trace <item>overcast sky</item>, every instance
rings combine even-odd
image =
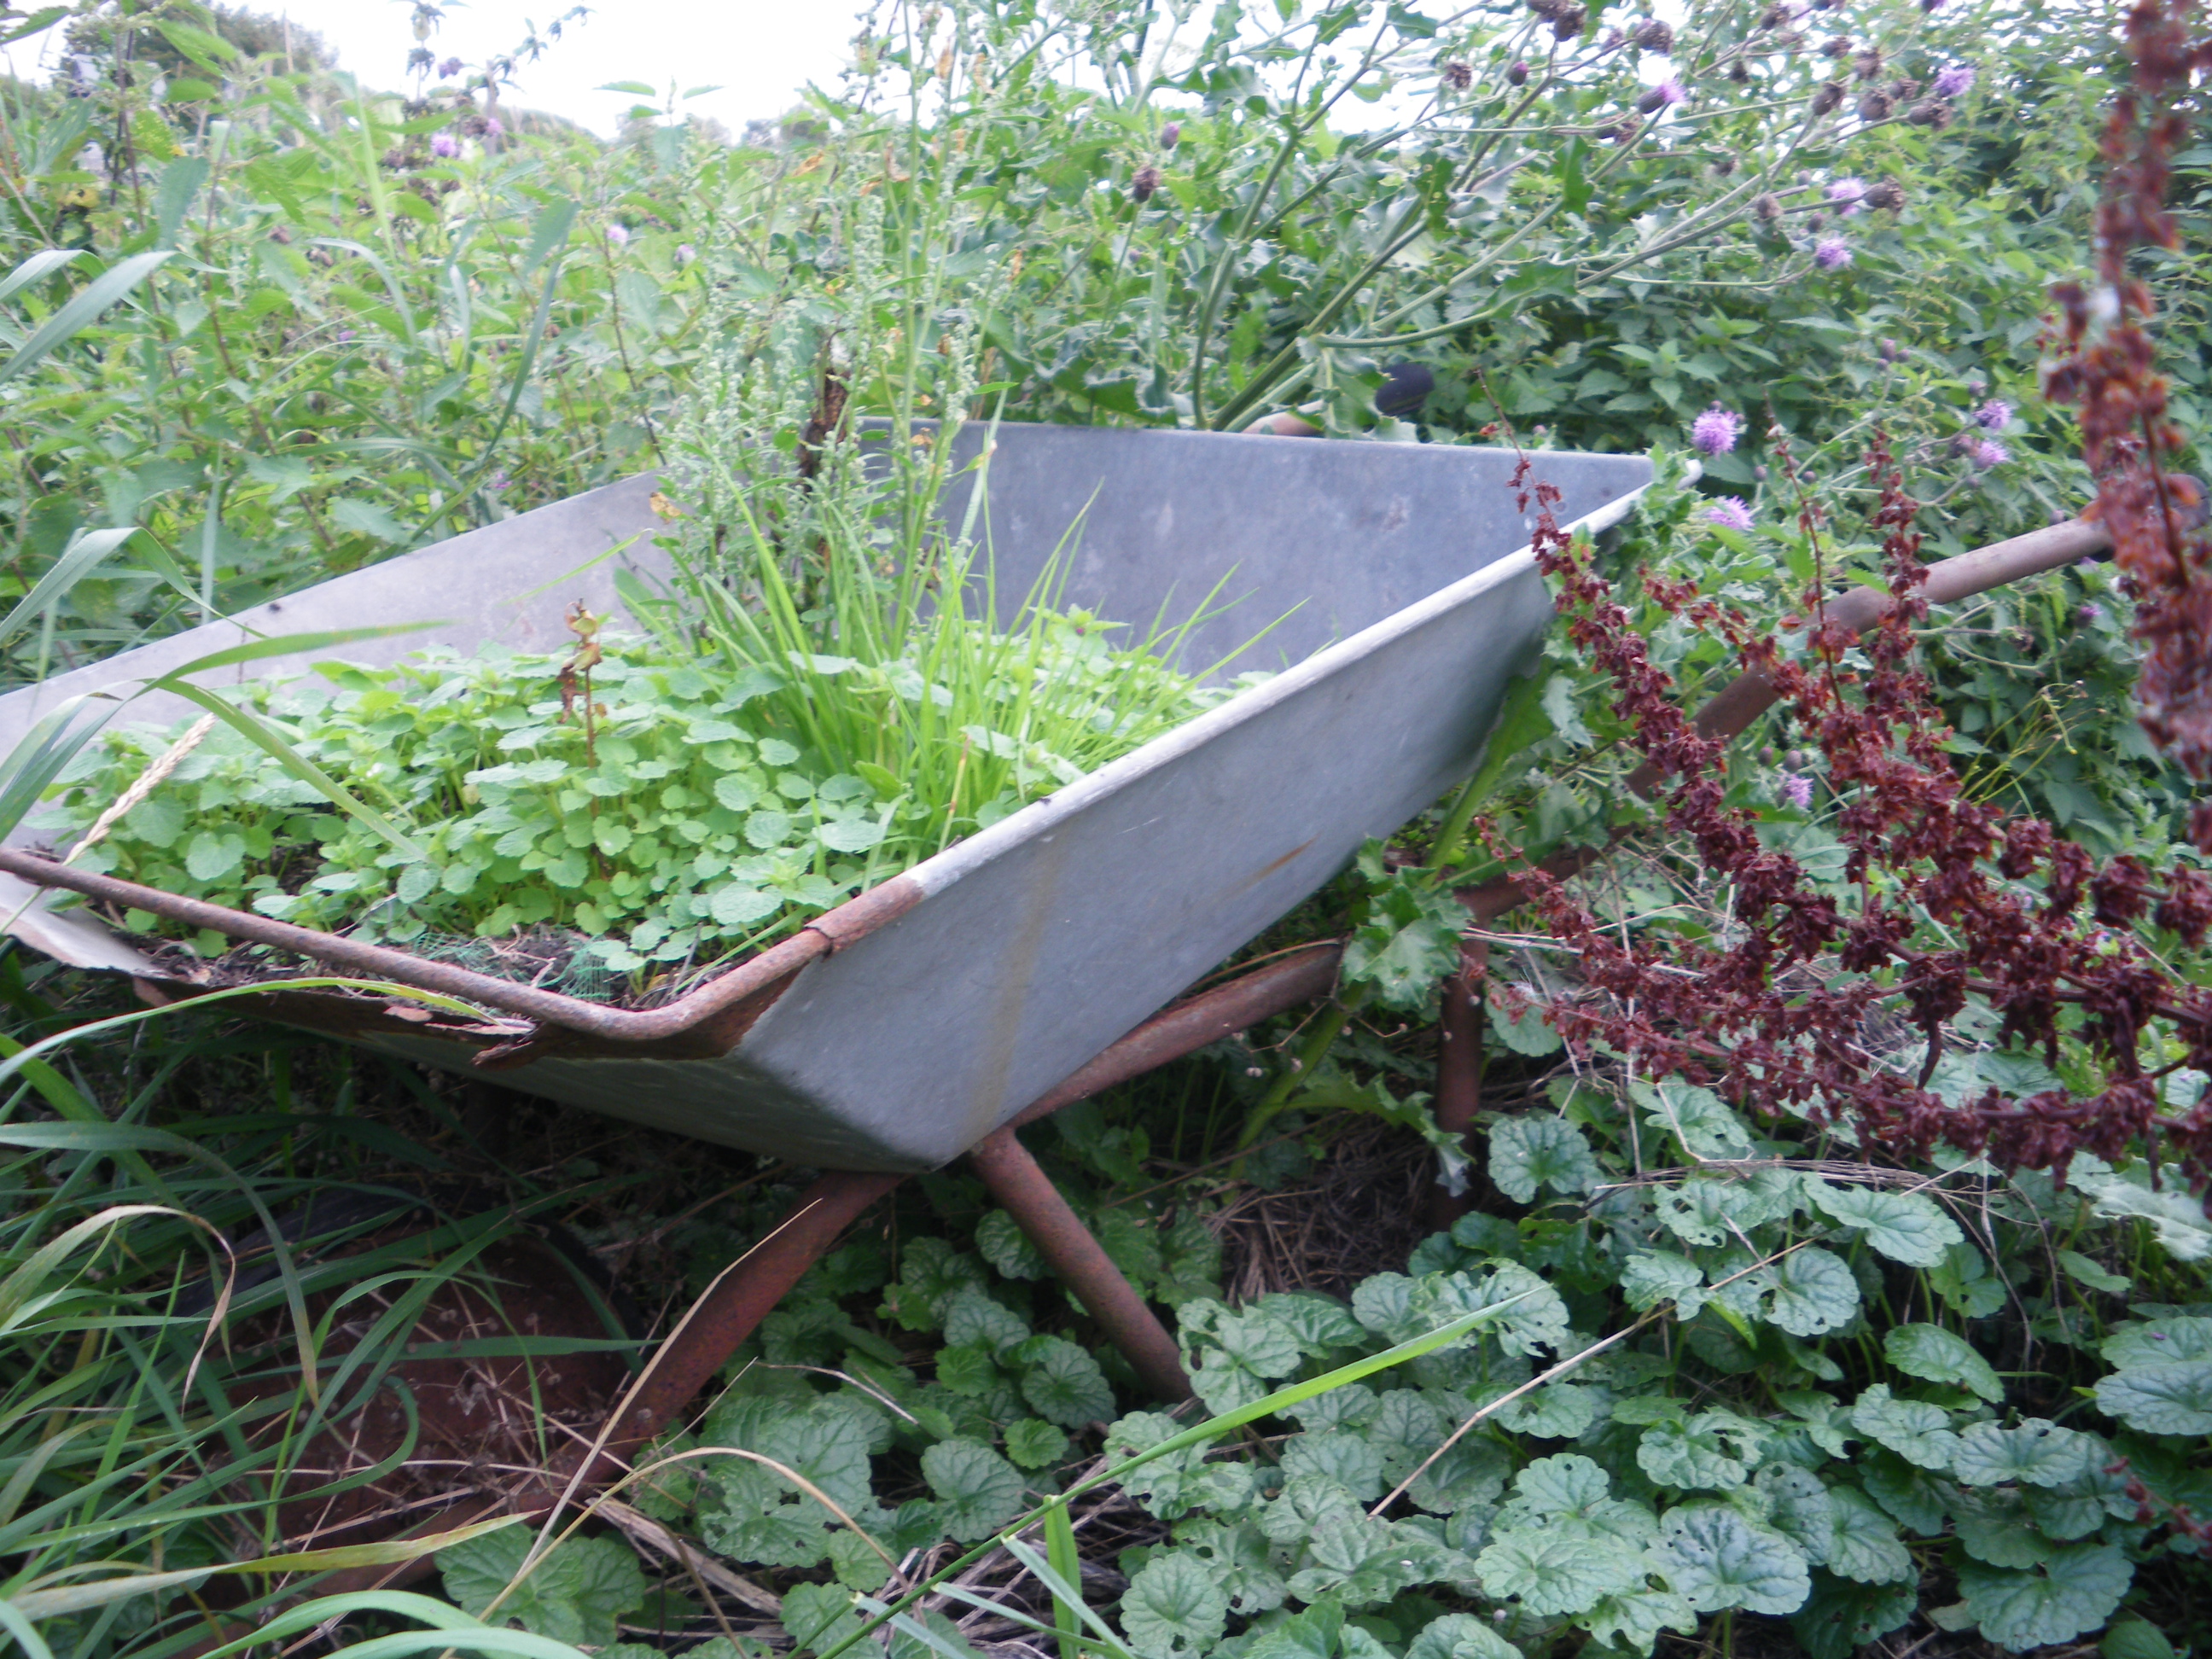
[[[678,93],[711,83],[722,88],[681,106],[719,119],[735,135],[748,119],[781,115],[810,80],[835,89],[855,30],[855,0],[617,0],[564,27],[563,36],[535,64],[524,64],[503,101],[564,116],[612,137],[635,97],[596,89],[610,82],[634,80]],[[324,36],[344,68],[374,89],[404,90],[407,55],[413,46],[411,0],[246,0],[248,9],[283,15]],[[539,0],[447,0],[444,23],[427,44],[439,55],[474,62],[514,49],[532,19],[542,27],[567,9]],[[20,44],[4,52],[18,73],[43,75],[58,30]]]

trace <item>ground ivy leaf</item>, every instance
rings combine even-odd
[[[1504,1194],[1520,1204],[1532,1203],[1544,1186],[1565,1195],[1588,1192],[1602,1180],[1602,1174],[1578,1126],[1558,1117],[1535,1115],[1508,1118],[1490,1130],[1488,1146],[1488,1168],[1492,1179]]]
[[[1585,1612],[1604,1598],[1636,1588],[1642,1577],[1641,1557],[1612,1543],[1557,1530],[1536,1531],[1513,1530],[1499,1534],[1476,1559],[1475,1571],[1486,1594],[1498,1600],[1518,1599],[1528,1613],[1540,1618]]]
[[[1889,1362],[1906,1374],[1936,1382],[1967,1388],[1984,1400],[1996,1404],[2003,1399],[2003,1386],[1986,1360],[1964,1339],[1934,1324],[1917,1323],[1894,1327],[1885,1336],[1884,1352]]]
[[[1678,1506],[1662,1516],[1652,1557],[1674,1586],[1698,1613],[1715,1613],[1739,1607],[1753,1613],[1784,1615],[1797,1611],[1810,1593],[1809,1565],[1804,1553],[1779,1531],[1756,1524],[1724,1503],[1702,1501]]]
[[[1133,1577],[1121,1602],[1120,1619],[1130,1646],[1146,1659],[1188,1659],[1207,1651],[1224,1633],[1230,1600],[1206,1565],[1185,1554],[1172,1552],[1155,1557]]]
[[[801,1583],[794,1585],[783,1595],[780,1621],[796,1650],[817,1653],[828,1650],[859,1632],[863,1622],[848,1590],[835,1584]]]
[[[490,1615],[499,1623],[570,1644],[602,1646],[616,1641],[617,1617],[643,1604],[647,1584],[632,1551],[613,1538],[571,1537],[556,1546]],[[517,1527],[484,1534],[438,1553],[435,1559],[448,1596],[468,1613],[480,1618],[520,1571],[536,1534],[529,1527]]]
[[[2122,1325],[2105,1340],[2100,1347],[2103,1358],[2116,1369],[2212,1358],[2212,1317],[2177,1316]]]
[[[1070,1443],[1065,1432],[1057,1426],[1036,1418],[1023,1418],[1006,1426],[1005,1436],[1007,1455],[1013,1462],[1026,1469],[1045,1468],[1064,1457]]]
[[[1094,1421],[1109,1420],[1114,1415],[1113,1393],[1096,1360],[1077,1345],[1060,1337],[1032,1338],[1019,1349],[1018,1357],[1024,1366],[1018,1382],[1024,1400],[1042,1416],[1066,1428],[1078,1428]]]
[[[1838,1256],[1818,1248],[1799,1249],[1715,1293],[1717,1297],[1747,1318],[1763,1320],[1798,1338],[1820,1335],[1849,1322],[1860,1305],[1858,1285],[1848,1266]]]
[[[1049,1271],[1042,1256],[1010,1214],[1001,1209],[988,1212],[975,1228],[975,1243],[978,1251],[1002,1277],[1031,1281],[1047,1277]]]
[[[1876,1187],[1808,1180],[1807,1191],[1820,1209],[1840,1224],[1862,1231],[1869,1244],[1883,1255],[1910,1267],[1933,1267],[1943,1261],[1951,1246],[1963,1241],[1962,1231],[1936,1202],[1923,1194],[1897,1192]]]
[[[1753,1149],[1752,1139],[1735,1113],[1713,1091],[1669,1079],[1655,1085],[1638,1079],[1630,1084],[1631,1093],[1656,1127],[1674,1133],[1691,1158],[1700,1160],[1735,1160],[1750,1158]]]
[[[2094,1393],[2100,1409],[2130,1428],[2152,1434],[2201,1435],[2212,1432],[2212,1358],[2137,1365],[2099,1380]]]
[[[1621,1271],[1620,1288],[1631,1308],[1645,1312],[1662,1300],[1674,1300],[1680,1318],[1694,1319],[1705,1304],[1704,1273],[1691,1260],[1672,1251],[1646,1250],[1630,1258]]]
[[[1993,1423],[1976,1424],[1960,1432],[1951,1471],[1959,1481],[1969,1486],[1991,1486],[2010,1482],[2041,1486],[2056,1486],[2088,1474],[2095,1443],[2088,1437],[2041,1419],[2030,1419],[2008,1430]]]
[[[1187,1522],[1176,1529],[1176,1547],[1202,1564],[1227,1595],[1232,1612],[1248,1618],[1282,1606],[1287,1594],[1286,1586],[1272,1563],[1268,1539],[1249,1519],[1227,1523],[1208,1519]]]
[[[1942,1407],[1925,1402],[1893,1400],[1887,1384],[1875,1384],[1863,1392],[1851,1411],[1853,1428],[1918,1467],[1936,1471],[1948,1471],[1956,1449],[1959,1437],[1948,1429],[1949,1415]]]
[[[1670,1629],[1686,1635],[1694,1635],[1698,1626],[1697,1613],[1685,1597],[1674,1590],[1644,1585],[1604,1599],[1574,1621],[1590,1634],[1595,1649],[1624,1645],[1638,1655],[1650,1656],[1661,1631]]]
[[[998,1357],[1029,1339],[1031,1334],[1027,1321],[979,1289],[963,1287],[947,1297],[942,1308],[942,1325],[945,1340],[949,1345],[977,1348]]]
[[[933,1444],[921,1455],[922,1472],[940,1505],[940,1518],[945,1532],[957,1541],[974,1543],[987,1538],[1017,1516],[1022,1506],[1023,1483],[1018,1472],[994,1449],[977,1442],[955,1438]]]
[[[1917,1571],[1911,1555],[1898,1534],[1895,1522],[1855,1486],[1838,1485],[1828,1489],[1832,1516],[1824,1564],[1838,1577],[1867,1583],[1884,1583],[1914,1577]]]
[[[2029,1522],[2022,1492],[2014,1488],[1984,1488],[1959,1491],[1948,1504],[1960,1547],[1976,1560],[1997,1568],[2021,1569],[2035,1565],[2048,1559],[2052,1545]]]
[[[1815,1567],[1827,1565],[1829,1546],[1835,1522],[1834,1504],[1824,1483],[1811,1471],[1791,1465],[1775,1465],[1759,1471],[1755,1485],[1769,1505],[1768,1522],[1801,1547]]]
[[[1687,1489],[1730,1490],[1742,1485],[1758,1462],[1764,1432],[1759,1426],[1725,1412],[1706,1413],[1681,1424],[1662,1423],[1648,1427],[1638,1445],[1637,1463],[1656,1483]]]
[[[1382,1451],[1360,1433],[1335,1431],[1294,1436],[1284,1447],[1280,1466],[1286,1479],[1310,1475],[1335,1481],[1362,1504],[1372,1502],[1384,1492]]]
[[[1917,1584],[1903,1583],[1873,1586],[1847,1583],[1828,1573],[1815,1571],[1808,1601],[1791,1620],[1792,1627],[1810,1659],[1848,1659],[1861,1648],[1905,1623],[1918,1607]]]
[[[1522,1650],[1499,1635],[1488,1622],[1468,1613],[1452,1613],[1432,1620],[1415,1637],[1406,1655],[1406,1659],[1522,1659]]]
[[[2087,1544],[2057,1547],[2040,1566],[2022,1570],[2003,1570],[1970,1561],[1961,1565],[1958,1582],[1966,1608],[1985,1637],[2014,1651],[2069,1641],[2103,1625],[2119,1603],[2131,1580],[2133,1571],[2118,1545]]]
[[[1891,1516],[1921,1537],[1932,1537],[1942,1532],[1948,1515],[1949,1497],[1958,1491],[1892,1453],[1878,1449],[1861,1462],[1867,1492]]]

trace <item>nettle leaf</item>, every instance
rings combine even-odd
[[[2023,1570],[2003,1570],[1970,1561],[1960,1566],[1959,1582],[1965,1605],[1984,1636],[2014,1651],[2069,1641],[2105,1624],[2127,1590],[2134,1572],[2118,1545],[2085,1544],[2057,1547],[2041,1565]]]
[[[939,1502],[939,1516],[945,1531],[956,1540],[971,1543],[982,1540],[1013,1519],[1022,1509],[1023,1483],[1019,1473],[994,1449],[977,1442],[951,1438],[932,1445],[921,1455],[922,1474]]]
[[[611,1538],[570,1537],[554,1547],[490,1615],[496,1623],[571,1644],[605,1645],[615,1642],[619,1616],[644,1605],[647,1583],[630,1549]],[[520,1571],[537,1533],[529,1527],[513,1527],[478,1535],[437,1553],[435,1559],[448,1597],[473,1617],[482,1618]]]
[[[2137,1365],[2099,1380],[2094,1391],[2099,1407],[2130,1428],[2153,1434],[2195,1435],[2212,1433],[2212,1358]]]
[[[1369,881],[1368,918],[1355,932],[1345,948],[1341,972],[1346,983],[1370,985],[1384,1006],[1411,1011],[1424,1007],[1443,978],[1459,970],[1461,932],[1468,924],[1467,911],[1451,894],[1401,872],[1384,872],[1377,858]]]
[[[2097,1443],[2090,1437],[2041,1419],[2030,1419],[2008,1430],[1993,1423],[1976,1424],[1960,1431],[1953,1455],[1952,1474],[1966,1486],[1989,1486],[2011,1482],[2042,1486],[2057,1486],[2089,1474]]]
[[[1057,1336],[1033,1338],[1020,1349],[1018,1358],[1024,1367],[1018,1382],[1024,1397],[1040,1415],[1068,1429],[1111,1419],[1115,1409],[1112,1391],[1095,1358],[1076,1345]]]
[[[1755,1613],[1782,1615],[1797,1611],[1810,1592],[1810,1566],[1803,1552],[1778,1530],[1756,1524],[1724,1503],[1701,1501],[1677,1506],[1661,1518],[1659,1538],[1652,1548],[1653,1559],[1672,1584],[1699,1613],[1715,1613],[1737,1607]]]
[[[1599,1183],[1603,1176],[1578,1126],[1560,1118],[1538,1115],[1509,1118],[1492,1127],[1488,1139],[1488,1168],[1492,1179],[1506,1195],[1520,1204],[1532,1203],[1543,1186],[1565,1195],[1586,1193]]]
[[[1966,1340],[1934,1324],[1917,1323],[1893,1328],[1884,1339],[1884,1353],[1890,1363],[1906,1374],[1939,1383],[1967,1388],[1984,1400],[1996,1404],[2003,1399],[2003,1386],[1986,1360]]]
[[[1476,1559],[1475,1573],[1486,1594],[1498,1600],[1518,1599],[1527,1613],[1538,1618],[1579,1613],[1595,1607],[1601,1599],[1635,1589],[1642,1582],[1642,1558],[1608,1541],[1559,1530],[1534,1531],[1514,1530],[1500,1534]]]
[[[1637,1464],[1656,1483],[1686,1489],[1731,1490],[1743,1484],[1759,1461],[1766,1431],[1763,1426],[1726,1412],[1705,1413],[1681,1424],[1661,1423],[1646,1429],[1638,1446]]]
[[[1204,1563],[1178,1551],[1157,1555],[1132,1577],[1120,1605],[1121,1623],[1131,1647],[1146,1659],[1184,1659],[1206,1652],[1225,1632],[1229,1596]]]
[[[1948,1428],[1949,1414],[1939,1407],[1924,1402],[1893,1399],[1888,1384],[1875,1384],[1863,1392],[1852,1409],[1851,1419],[1854,1428],[1919,1468],[1942,1472],[1949,1470],[1958,1446],[1958,1436]]]
[[[1434,1620],[1422,1629],[1406,1652],[1406,1659],[1522,1659],[1522,1650],[1499,1635],[1488,1622],[1468,1613],[1453,1613]]]
[[[1842,1225],[1860,1230],[1874,1249],[1911,1267],[1933,1267],[1943,1261],[1950,1247],[1963,1241],[1963,1232],[1936,1203],[1923,1195],[1863,1185],[1848,1185],[1824,1180],[1807,1182],[1807,1192],[1819,1207]]]
[[[1620,1284],[1623,1294],[1632,1308],[1644,1312],[1663,1300],[1674,1300],[1680,1319],[1694,1319],[1704,1306],[1706,1297],[1704,1273],[1687,1258],[1670,1251],[1645,1250],[1630,1258],[1621,1271]]]

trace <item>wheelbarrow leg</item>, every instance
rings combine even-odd
[[[1127,1359],[1146,1389],[1161,1398],[1182,1401],[1192,1394],[1175,1340],[1020,1142],[1011,1126],[996,1131],[970,1152],[970,1159],[994,1198],[1013,1217],[1027,1237]]]

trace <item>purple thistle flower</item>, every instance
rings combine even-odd
[[[1746,423],[1743,416],[1716,404],[1696,417],[1692,425],[1692,442],[1698,450],[1709,456],[1717,456],[1734,450],[1743,432]]]
[[[483,129],[485,136],[495,138],[503,134],[504,127],[497,116],[491,115],[485,118]]]
[[[494,473],[485,484],[487,490],[493,493],[503,492],[511,486],[512,481],[507,471],[501,469]]]
[[[1994,440],[1982,440],[1972,444],[1967,453],[1974,469],[1978,471],[1991,469],[2009,460],[2009,452],[2004,445]]]
[[[1863,181],[1853,176],[1832,181],[1827,187],[1826,194],[1828,200],[1838,204],[1844,217],[1856,212],[1869,189]]]
[[[342,328],[337,331],[335,338],[341,343],[351,342],[356,337],[356,331],[350,328]]]
[[[1813,780],[1808,775],[1785,772],[1781,781],[1779,794],[1784,802],[1796,810],[1805,811],[1810,808],[1813,797]]]
[[[1726,497],[1710,504],[1704,516],[1708,522],[1738,532],[1747,532],[1753,528],[1753,517],[1750,507],[1741,497]]]
[[[1939,71],[1933,83],[1933,94],[1940,99],[1955,99],[1972,88],[1978,71],[1972,65],[1951,65]]]
[[[430,146],[433,155],[443,159],[453,159],[459,155],[459,143],[452,133],[440,132],[432,137]]]
[[[1976,410],[1973,417],[1976,424],[1991,433],[2001,431],[2010,421],[2013,412],[2011,405],[2001,399],[1990,399]]]
[[[687,264],[696,259],[697,254],[694,245],[688,243],[678,244],[675,251],[675,256],[678,264]]]
[[[1849,246],[1840,238],[1826,238],[1817,242],[1814,253],[1814,263],[1824,270],[1832,271],[1851,264],[1854,256]]]
[[[2103,607],[2093,601],[2084,603],[2078,607],[2077,616],[2082,623],[2092,623],[2104,615]]]
[[[1686,100],[1687,92],[1678,79],[1670,77],[1659,82],[1650,91],[1662,106],[1678,105]]]
[[[441,79],[450,79],[459,75],[464,67],[463,61],[457,57],[449,57],[439,65],[439,75]]]
[[[626,245],[630,237],[627,228],[619,223],[613,223],[607,228],[606,234],[608,240],[617,246]]]

